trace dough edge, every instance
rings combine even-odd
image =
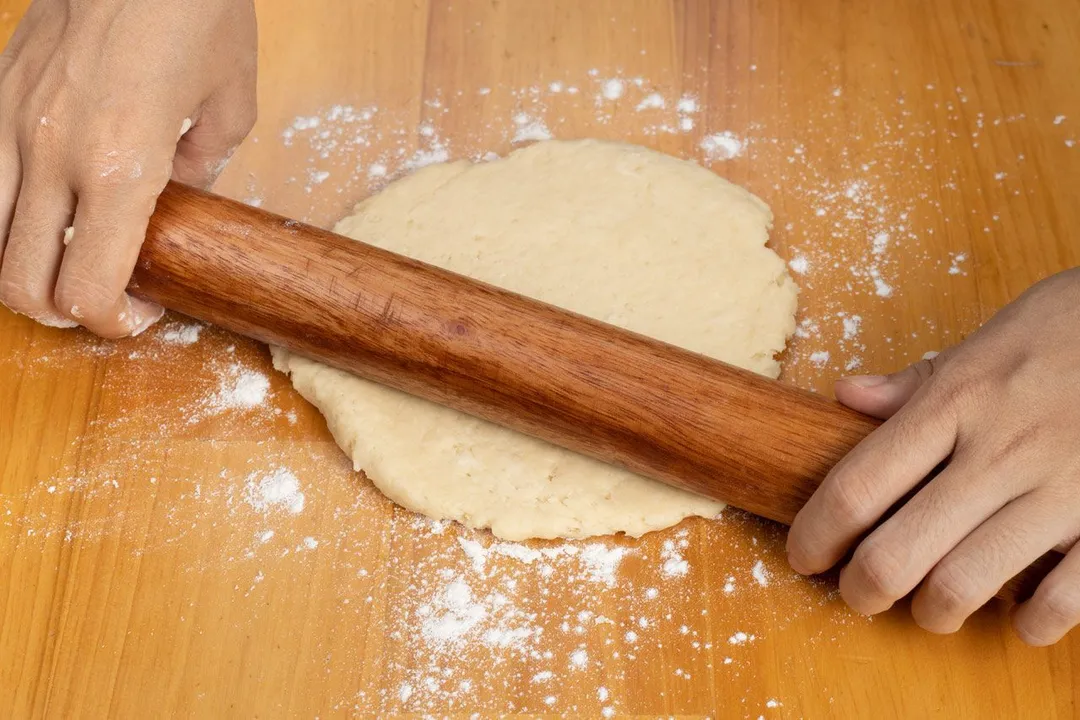
[[[378,449],[365,445],[364,422],[350,416],[347,403],[342,406],[341,398],[355,391],[364,394],[374,389],[386,399],[403,393],[376,385],[276,347],[271,349],[275,368],[290,376],[297,391],[323,413],[332,436],[352,460],[356,470],[362,470],[382,492],[394,502],[439,520],[453,519],[473,528],[490,528],[495,535],[506,540],[580,538],[621,532],[634,537],[673,525],[690,516],[716,517],[725,504],[687,493],[562,450],[556,451],[596,466],[586,471],[602,475],[609,490],[613,487],[625,498],[654,497],[643,501],[641,511],[627,513],[624,505],[617,517],[602,502],[592,507],[593,517],[566,517],[565,507],[537,505],[509,515],[474,513],[459,504],[449,504],[416,491],[408,478],[400,478],[383,469]],[[338,223],[334,230],[346,234],[363,230],[356,218],[378,202],[393,206],[393,196],[410,194],[417,203],[424,202],[457,177],[477,166],[465,160],[424,168],[358,204],[354,212]],[[757,245],[764,249],[772,216],[766,204],[750,192],[716,176],[694,164],[631,145],[598,141],[549,141],[564,146],[598,144],[607,148],[621,147],[625,152],[658,155],[673,163],[686,163],[716,179],[735,199],[760,214],[762,234]],[[779,297],[790,300],[780,313],[789,319],[778,331],[779,347],[769,347],[752,360],[756,371],[774,378],[780,369],[772,354],[781,350],[794,330],[796,288],[780,258],[768,251],[777,260]],[[411,397],[407,403],[424,403],[435,413],[458,413]],[[499,163],[534,149],[535,145],[513,153]],[[528,437],[528,442],[551,449],[547,443]],[[627,477],[613,480],[611,473],[621,474]],[[569,515],[581,515],[580,508]]]

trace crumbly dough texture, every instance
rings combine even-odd
[[[457,162],[423,168],[363,202],[335,227],[337,232],[776,378],[780,369],[775,357],[794,329],[797,289],[780,258],[766,246],[772,213],[760,198],[694,164],[636,146],[596,141],[542,142],[487,164]],[[620,532],[635,536],[675,524],[689,515],[716,516],[724,504],[687,493],[275,348],[274,366],[290,375],[296,389],[324,413],[331,433],[353,461],[393,501],[434,518],[455,520],[473,528],[488,528],[503,539],[582,537]]]

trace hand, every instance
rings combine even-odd
[[[1038,283],[959,346],[888,377],[852,377],[836,384],[837,399],[852,408],[888,420],[838,464],[795,519],[787,544],[791,567],[803,574],[819,573],[838,563],[855,543],[858,547],[840,577],[840,591],[850,607],[864,614],[880,613],[919,586],[912,603],[913,618],[926,630],[943,633],[955,632],[969,615],[990,599],[1009,579],[1051,549],[1070,550],[1080,536],[1080,271],[1079,267]],[[1032,598],[1017,607],[1012,622],[1021,639],[1032,645],[1053,644],[1080,621],[1080,550],[1078,546],[1044,579]],[[919,490],[921,483],[943,462],[945,468]],[[902,500],[902,505],[881,526],[874,527]]]
[[[34,0],[0,59],[0,303],[45,324],[64,327],[81,325],[109,339],[140,333],[162,316],[162,308],[125,293],[157,198],[169,179],[208,188],[255,120],[256,26],[251,0]]]

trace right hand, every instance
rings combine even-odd
[[[34,0],[0,58],[0,303],[47,325],[66,327],[81,325],[108,339],[138,334],[161,318],[162,308],[125,293],[157,199],[170,178],[202,188],[210,187],[256,119],[257,26],[251,0]]]

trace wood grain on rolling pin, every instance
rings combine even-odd
[[[364,377],[455,408],[681,488],[722,500],[759,515],[788,525],[834,464],[880,423],[823,397],[773,381],[721,362],[261,210],[174,184],[160,198],[133,281],[132,291],[165,306],[271,344],[277,344]]]

